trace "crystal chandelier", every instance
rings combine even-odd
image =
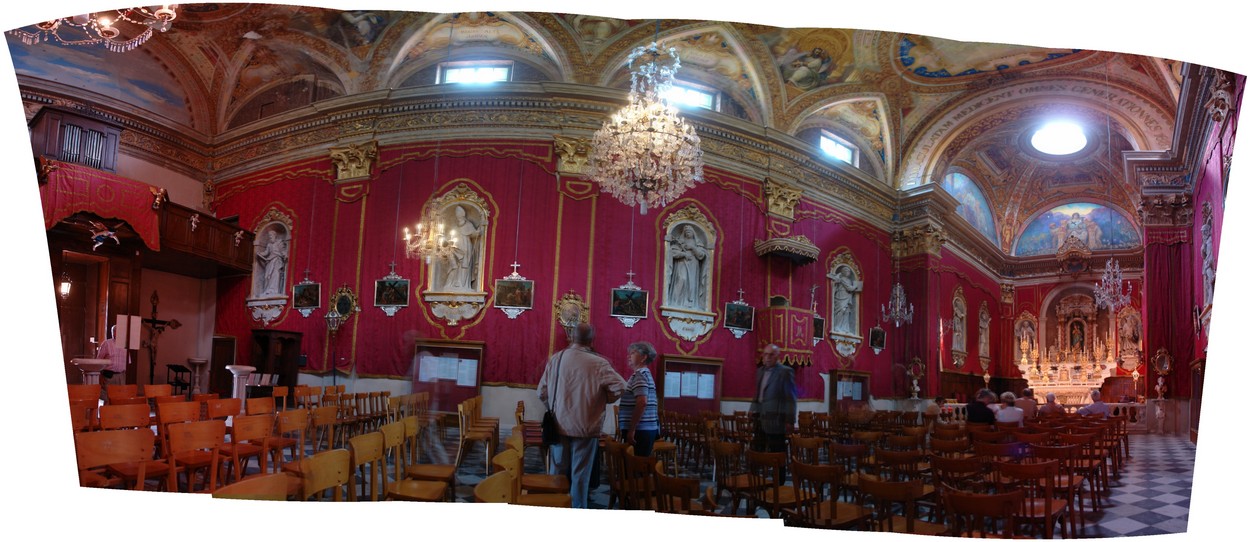
[[[891,295],[889,301],[888,310],[886,305],[882,305],[882,319],[887,321],[892,320],[897,328],[903,323],[911,323],[913,318],[914,308],[911,304],[907,302],[905,291],[901,282],[896,282],[892,289]]]
[[[403,227],[406,257],[412,259],[418,258],[423,259],[428,266],[435,259],[445,259],[450,257],[456,248],[456,233],[454,229],[447,231],[445,225],[435,209],[435,205],[431,203],[426,209],[423,218],[415,225],[415,234],[406,227]]]
[[[20,28],[8,31],[30,46],[43,42],[55,42],[65,45],[89,46],[100,45],[113,52],[126,52],[142,45],[152,36],[154,30],[168,31],[177,16],[178,3],[113,10],[50,20],[33,25],[33,31]]]
[[[1121,308],[1131,303],[1132,283],[1125,284],[1118,261],[1110,259],[1106,262],[1101,279],[1094,287],[1094,295],[1096,304],[1100,307],[1106,308],[1112,312],[1116,312]]]
[[[639,205],[641,214],[646,214],[648,208],[662,207],[677,198],[696,183],[703,181],[703,161],[699,138],[692,127],[680,118],[664,96],[673,84],[674,76],[681,63],[674,47],[663,49],[654,41],[649,46],[636,48],[628,58],[631,74],[631,85],[628,104],[612,116],[594,135],[589,164],[589,174],[603,190],[627,205]]]

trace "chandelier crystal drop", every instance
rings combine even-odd
[[[447,231],[444,223],[435,210],[434,205],[430,205],[426,209],[423,218],[415,225],[415,234],[406,227],[402,230],[405,243],[405,256],[410,259],[423,259],[427,265],[432,263],[434,259],[445,259],[450,258],[456,247],[456,233],[454,229]]]
[[[599,184],[601,189],[628,206],[639,205],[641,214],[646,214],[648,209],[663,207],[703,180],[703,161],[700,139],[693,128],[677,115],[676,109],[663,97],[673,84],[675,72],[680,68],[680,60],[674,47],[662,48],[654,42],[648,46],[636,48],[628,59],[631,72],[631,85],[628,104],[612,116],[594,135],[589,163],[589,175]]]
[[[112,52],[126,52],[143,45],[156,31],[165,32],[169,30],[177,16],[178,3],[106,11],[50,20],[33,25],[30,30],[21,28],[8,31],[27,45],[34,45],[43,42],[55,42],[63,45],[84,46],[100,45]]]
[[[897,328],[903,323],[911,323],[913,318],[914,308],[907,300],[904,288],[901,283],[896,282],[892,289],[888,307],[884,305],[882,307],[882,319],[888,321],[893,321]]]
[[[1119,263],[1113,259],[1108,259],[1105,265],[1101,280],[1095,285],[1094,290],[1095,301],[1098,306],[1105,308],[1115,313],[1121,308],[1129,305],[1131,301],[1132,284],[1124,281]]]

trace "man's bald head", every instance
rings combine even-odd
[[[594,339],[594,328],[588,323],[579,323],[576,327],[572,339],[574,344],[587,347],[591,346]]]

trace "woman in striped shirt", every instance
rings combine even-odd
[[[621,396],[618,423],[621,435],[627,443],[634,447],[634,454],[638,456],[649,456],[659,431],[656,386],[654,379],[648,367],[655,359],[657,355],[654,346],[647,342],[637,342],[630,345],[627,350],[627,359],[633,372],[626,384],[625,393]]]

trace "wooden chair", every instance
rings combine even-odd
[[[755,492],[755,488],[743,460],[744,446],[740,443],[715,440],[709,442],[714,466],[714,476],[715,496],[718,500],[723,492],[728,492],[732,503],[730,514],[737,514],[738,505],[741,500],[746,500],[748,507],[752,505]]]
[[[485,468],[488,475],[492,472],[490,461],[495,449],[495,436],[488,430],[474,427],[472,423],[471,405],[463,402],[457,406],[459,426],[459,443],[455,463],[457,470],[461,467],[467,448],[471,443],[480,442],[485,446]]]
[[[917,502],[932,491],[925,486],[920,478],[900,481],[889,481],[871,476],[864,476],[859,479],[860,489],[866,502],[872,503],[874,530],[889,532],[919,534],[935,536],[943,533],[947,530],[944,524],[932,523],[917,519]],[[904,512],[901,517],[893,511],[898,507]]]
[[[700,499],[700,480],[692,478],[682,478],[667,475],[657,462],[657,469],[655,481],[656,499],[656,510],[660,512],[680,514],[714,514],[716,507],[715,500],[710,496],[712,488],[708,487],[709,493],[705,494],[702,503]]]
[[[139,396],[139,386],[136,384],[115,384],[108,385],[105,393],[107,397],[107,402],[111,404],[114,400],[135,398]]]
[[[272,396],[276,406],[283,410],[290,408],[289,400],[290,398],[290,388],[284,385],[273,387]]]
[[[348,486],[350,491],[348,500],[377,501],[385,495],[379,486],[379,480],[385,482],[384,438],[381,432],[371,432],[351,437],[348,441],[348,448],[351,454],[351,474]]]
[[[99,428],[103,430],[126,429],[142,428],[147,429],[150,425],[150,411],[144,402],[143,404],[129,404],[125,405],[107,404],[99,408]]]
[[[222,445],[220,449],[227,472],[222,482],[228,483],[233,473],[235,482],[241,480],[246,472],[246,466],[251,458],[256,457],[260,474],[267,471],[267,450],[274,426],[274,418],[272,414],[255,414],[243,416],[239,415],[234,416],[230,430],[230,441]]]
[[[604,474],[609,486],[609,509],[619,506],[622,509],[630,509],[632,504],[626,505],[623,485],[625,464],[625,456],[633,450],[629,445],[614,439],[605,439],[603,443]]]
[[[782,483],[784,477],[783,470],[786,464],[786,454],[782,452],[757,452],[753,450],[746,450],[745,457],[749,479],[754,492],[753,500],[757,505],[766,509],[770,518],[776,518],[780,516],[783,509],[793,509],[796,504],[795,486]]]
[[[390,457],[389,462],[395,464],[394,482],[387,482],[388,477],[385,468],[387,462],[384,458],[382,478],[386,486],[385,495],[388,500],[397,500],[431,502],[446,500],[449,494],[449,487],[447,483],[442,481],[430,481],[410,479],[403,479],[404,461],[405,430],[403,422],[393,422],[380,425],[379,430],[383,437],[384,457]]]
[[[311,418],[310,439],[314,452],[318,450],[328,450],[336,448],[337,441],[337,406],[333,405],[315,406],[311,412]]]
[[[943,439],[935,438],[930,441],[930,450],[932,456],[939,456],[949,458],[964,458],[972,456],[971,449],[971,441],[966,438],[956,439]]]
[[[447,501],[454,500],[456,488],[456,465],[449,464],[420,463],[421,453],[420,444],[422,433],[418,416],[407,416],[400,420],[407,448],[401,469],[406,477],[414,480],[425,481],[443,482],[447,488]]]
[[[1075,533],[1078,516],[1083,533],[1085,529],[1085,522],[1084,487],[1087,480],[1079,472],[1079,464],[1080,456],[1078,447],[1074,445],[1050,446],[1036,445],[1031,447],[1032,453],[1037,460],[1044,461],[1055,460],[1059,465],[1059,475],[1055,489],[1057,493],[1064,494],[1072,507],[1074,513],[1069,514],[1069,522],[1070,532]]]
[[[623,508],[642,510],[657,510],[655,499],[655,478],[658,459],[648,456],[638,456],[626,452],[623,456],[624,466],[621,482],[622,500]]]
[[[970,492],[984,492],[988,490],[989,481],[986,477],[987,472],[986,465],[980,458],[972,457],[959,458],[955,457],[933,456],[931,460],[934,486],[939,487],[944,485],[958,490]]]
[[[168,426],[182,423],[200,421],[201,417],[200,404],[182,401],[180,402],[167,402],[157,404],[156,413],[156,418],[158,454],[163,457],[167,455],[168,445]]]
[[[288,499],[291,475],[280,472],[278,473],[266,474],[250,477],[220,488],[212,492],[212,498],[278,501],[284,501]]]
[[[1058,433],[1057,438],[1059,445],[1073,445],[1077,447],[1078,453],[1076,464],[1076,470],[1091,484],[1092,507],[1095,512],[1101,510],[1101,496],[1107,489],[1107,474],[1105,457],[1097,450],[1095,443],[1095,435],[1088,433]]]
[[[492,458],[492,462],[500,467],[500,471],[508,473],[512,488],[513,504],[520,504],[551,507],[571,507],[571,496],[566,488],[563,492],[552,491],[548,488],[543,492],[527,492],[523,486],[523,477],[522,458],[517,450],[506,450]]]
[[[790,444],[789,449],[792,461],[800,461],[811,465],[820,464],[822,457],[827,458],[832,458],[828,440],[822,437],[802,437],[794,434],[790,438]]]
[[[352,475],[352,453],[345,449],[333,449],[317,453],[298,461],[294,466],[293,470],[299,473],[302,480],[300,496],[301,500],[320,500],[326,491],[330,491],[332,500],[336,502],[344,501],[344,487],[351,483]],[[345,493],[350,497],[351,491]]]
[[[150,384],[148,385],[144,385],[143,390],[143,396],[149,398],[169,396],[173,396],[173,389],[171,384]]]
[[[473,491],[475,502],[482,503],[499,503],[510,504],[515,500],[514,495],[513,478],[509,472],[501,471],[487,477],[476,485]]]
[[[1059,484],[1059,461],[1050,460],[1033,463],[1015,463],[999,461],[994,463],[994,480],[997,491],[1001,493],[1018,489],[1024,491],[1024,504],[1016,519],[1025,523],[1040,523],[1043,529],[1042,538],[1050,539],[1054,537],[1054,526],[1057,521],[1060,526],[1062,537],[1066,539],[1070,537],[1065,517],[1068,513],[1069,501],[1063,498],[1058,498],[1054,495],[1055,489]]]
[[[284,451],[290,450],[292,460],[297,461],[303,459],[305,450],[305,437],[309,426],[310,418],[308,409],[294,408],[282,410],[276,417],[276,424],[273,435],[267,442],[265,452],[275,466],[274,471],[281,471],[286,461]]]
[[[837,465],[819,465],[793,460],[790,464],[796,490],[795,509],[787,515],[790,522],[805,527],[829,529],[846,529],[857,528],[865,523],[870,517],[870,511],[859,505],[839,500],[839,485],[844,477],[842,467]]]
[[[156,437],[149,429],[117,429],[75,433],[75,450],[78,464],[80,485],[84,487],[122,487],[143,490],[145,481],[154,475],[146,470],[152,457]],[[125,477],[110,475],[109,467],[119,464],[134,465],[135,473],[130,479],[135,481],[132,487]]]
[[[169,482],[168,487],[170,491],[178,491],[177,476],[178,472],[185,472],[187,481],[187,492],[195,492],[196,471],[205,470],[203,492],[215,491],[217,483],[220,449],[225,440],[226,426],[222,420],[208,420],[169,424],[166,428],[168,439]]]
[[[522,494],[531,493],[537,494],[546,493],[570,493],[570,481],[567,476],[561,475],[525,473],[523,469],[523,458],[516,449],[508,449],[495,455],[492,459],[492,465],[496,468],[507,468],[520,479],[520,487]]]
[[[1024,492],[1019,490],[993,494],[966,492],[946,486],[940,489],[946,519],[949,525],[948,535],[957,537],[978,538],[1017,538],[1015,531],[1015,517],[1023,506]]]
[[[101,386],[98,384],[69,384],[67,387],[69,401],[92,401],[98,404],[101,398]]]
[[[835,442],[831,443],[832,463],[842,467],[843,478],[838,489],[845,495],[848,500],[859,500],[858,477],[872,467],[868,460],[869,456],[869,449],[867,445],[861,444],[843,444]]]

